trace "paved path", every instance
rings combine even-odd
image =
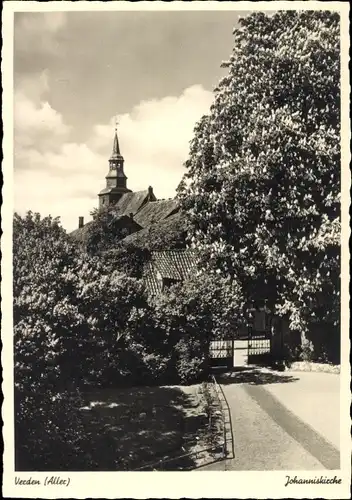
[[[306,404],[309,391],[312,392],[315,386],[313,382],[309,384],[304,397],[300,401],[301,387],[300,379],[301,373],[282,374],[270,371],[253,369],[230,374],[228,377],[224,376],[218,378],[229,406],[233,438],[233,448],[234,456],[228,460],[209,465],[199,470],[254,470],[258,471],[275,470],[308,470],[339,469],[339,454],[338,447],[321,432],[308,423],[307,412],[299,408],[297,412],[293,412],[292,397],[295,407]],[[339,425],[339,416],[335,414],[335,425]],[[319,374],[329,377],[336,377],[329,374]],[[305,373],[302,379],[309,379]],[[316,394],[314,402],[319,402]],[[325,406],[329,404],[325,397]],[[317,407],[316,413],[320,412]],[[324,429],[321,425],[319,430]]]
[[[293,383],[279,383],[269,384],[264,387],[288,409],[294,413],[299,418],[312,427],[327,440],[337,448],[341,447],[340,446],[340,377],[338,374],[307,372],[292,372],[291,376],[299,379]],[[290,376],[290,371],[285,373],[286,376]]]

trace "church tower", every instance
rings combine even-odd
[[[117,131],[117,126],[115,129],[115,134],[113,144],[113,148],[111,156],[109,160],[109,171],[106,177],[106,187],[99,194],[99,208],[100,210],[109,205],[117,202],[122,196],[124,194],[132,191],[127,188],[127,178],[124,172],[124,159],[120,152]]]

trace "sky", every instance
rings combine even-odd
[[[69,232],[77,227],[79,215],[88,220],[90,211],[98,205],[98,192],[104,187],[113,140],[115,117],[119,119],[118,132],[121,152],[125,160],[125,173],[128,178],[127,185],[132,191],[144,190],[151,184],[158,199],[173,197],[184,172],[183,164],[187,158],[194,125],[209,109],[213,99],[212,91],[224,73],[220,66],[222,61],[228,59],[232,50],[232,33],[240,15],[245,16],[246,12],[220,11],[82,12],[16,13],[14,47],[14,155],[15,210],[22,214],[28,210],[37,211],[43,215],[60,216],[62,224]]]

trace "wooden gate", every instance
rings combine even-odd
[[[220,340],[214,340],[210,342],[210,363],[212,367],[222,367],[232,369],[234,362],[234,339],[222,339]]]

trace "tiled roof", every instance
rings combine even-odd
[[[139,211],[135,216],[135,220],[143,227],[147,227],[153,223],[156,223],[167,218],[169,216],[175,213],[178,209],[178,203],[173,199],[168,200],[151,201],[145,204]]]
[[[171,255],[166,252],[160,252],[156,259],[154,261],[154,265],[156,269],[160,274],[162,278],[165,278],[178,280],[182,280],[182,275],[179,271]]]
[[[138,231],[142,228],[138,223],[126,215],[122,215],[115,218],[111,220],[111,225],[118,222],[121,224],[121,227],[125,227],[130,229],[132,231]],[[78,242],[83,244],[87,242],[88,238],[88,234],[90,227],[94,221],[90,221],[82,227],[75,230],[70,233],[70,236],[74,238]]]
[[[146,203],[148,199],[148,190],[136,192],[131,192],[123,194],[114,207],[119,215],[130,215],[130,213],[136,214],[140,210],[144,203]]]
[[[157,278],[159,273],[161,277],[178,281],[182,281],[189,277],[195,268],[197,262],[195,250],[185,249],[187,250],[174,250],[158,252],[152,252],[151,259],[144,267],[143,278],[145,285],[149,293],[155,294],[161,292],[161,283]]]
[[[70,236],[74,238],[77,241],[81,243],[84,243],[87,239],[88,232],[90,227],[93,223],[93,221],[90,221],[83,226],[84,227],[78,228],[70,233]]]
[[[165,248],[172,246],[167,243],[167,234],[170,233],[171,234],[177,232],[180,236],[185,230],[184,216],[181,212],[177,212],[160,221],[156,224],[143,229],[128,236],[122,240],[126,243],[132,243],[136,245],[149,247],[152,242],[152,238],[154,237],[154,230],[160,235],[166,235],[165,242],[166,245]],[[153,234],[150,235],[151,228]],[[137,217],[134,218],[137,220]]]
[[[161,287],[159,282],[157,278],[157,272],[152,262],[148,262],[144,265],[143,276],[143,281],[146,288],[148,292],[152,295],[156,295],[161,292]]]

